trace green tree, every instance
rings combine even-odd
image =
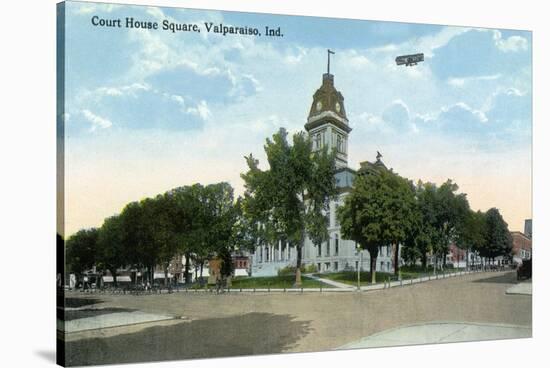
[[[223,182],[204,186],[200,184],[176,188],[167,193],[170,202],[171,214],[178,244],[178,250],[185,256],[186,262],[184,270],[184,276],[187,284],[192,280],[189,267],[191,260],[200,266],[202,277],[202,269],[206,261],[221,252],[226,250],[230,252],[235,246],[235,231],[238,215],[238,209],[234,202],[233,189],[229,183]]]
[[[430,213],[429,224],[434,231],[432,239],[432,251],[436,256],[436,263],[438,258],[442,258],[445,266],[450,243],[457,241],[459,234],[459,230],[470,209],[465,193],[457,193],[459,187],[449,179],[439,187],[429,185],[430,191],[426,205]]]
[[[354,240],[362,249],[366,249],[370,255],[370,266],[373,284],[376,282],[376,262],[380,246],[392,244],[397,248],[399,244],[404,243],[412,227],[415,214],[415,198],[411,183],[407,180],[390,171],[382,170],[377,173],[366,175],[360,175],[356,177],[351,191],[344,201],[344,205],[339,208],[338,213],[343,238]],[[394,259],[396,274],[399,266],[396,250]]]
[[[497,208],[492,208],[487,211],[486,216],[487,236],[487,240],[484,248],[481,248],[480,253],[482,256],[488,258],[494,262],[494,258],[500,256],[510,257],[512,250],[512,238],[507,225]]]
[[[98,264],[102,268],[110,271],[113,278],[114,285],[117,286],[117,270],[128,264],[128,258],[123,236],[122,221],[120,216],[113,216],[106,219],[100,229],[98,239]]]
[[[426,269],[427,263],[427,259],[428,253],[434,253],[435,249],[434,245],[439,242],[439,234],[437,230],[438,222],[438,193],[437,186],[432,183],[424,183],[420,180],[415,187],[417,216],[415,216],[415,221],[412,229],[406,241],[408,247],[416,249],[418,254],[420,255],[422,267]]]
[[[66,263],[68,267],[68,272],[76,274],[77,278],[80,278],[84,271],[91,269],[96,264],[98,248],[97,244],[99,232],[99,229],[95,228],[91,228],[89,229],[83,229],[72,235],[66,242]]]
[[[141,270],[142,275],[146,275],[144,271],[146,268],[149,281],[154,283],[154,270],[159,258],[158,249],[153,239],[154,225],[150,220],[153,215],[150,207],[149,200],[143,200],[139,202],[135,201],[130,203],[125,206],[120,215],[121,221],[121,239],[125,253],[127,257],[127,263]]]
[[[469,253],[474,252],[482,252],[487,246],[487,221],[485,213],[478,211],[477,212],[469,211],[459,229],[459,233],[457,241],[457,246],[467,251],[467,267],[469,267]]]
[[[192,260],[197,262],[199,258],[196,254],[198,254],[200,249],[204,244],[202,230],[208,225],[204,223],[204,212],[201,200],[201,196],[204,190],[202,185],[198,184],[190,186],[185,186],[172,189],[167,194],[170,198],[174,228],[179,244],[178,249],[180,253],[184,255],[185,260],[184,271],[184,278],[186,285],[191,282],[190,264]]]
[[[204,187],[203,205],[205,216],[204,222],[206,225],[202,232],[204,236],[205,243],[204,244],[206,256],[210,259],[215,257],[221,259],[221,274],[224,278],[228,276],[233,272],[232,263],[232,253],[237,245],[236,231],[238,219],[238,209],[234,201],[234,191],[230,184],[222,181],[221,183],[211,184]]]
[[[170,262],[175,256],[178,250],[178,238],[176,234],[172,208],[171,198],[166,194],[159,195],[154,198],[149,198],[142,201],[141,205],[147,222],[145,225],[148,232],[148,237],[156,256],[156,262],[153,264],[159,264],[163,268],[164,274],[164,284],[168,285],[168,270]]]
[[[267,139],[264,147],[269,167],[266,171],[259,168],[259,162],[252,155],[245,157],[249,170],[241,176],[245,183],[244,208],[252,223],[258,223],[262,231],[259,235],[267,242],[276,240],[283,237],[297,250],[296,271],[296,287],[301,286],[301,277],[302,249],[307,235],[317,246],[329,239],[327,230],[329,203],[337,194],[335,182],[335,151],[328,152],[328,147],[318,151],[313,151],[310,139],[302,131],[293,135],[292,144],[288,141],[286,130],[282,129],[271,138]]]

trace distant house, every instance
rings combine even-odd
[[[515,231],[511,232],[513,244],[513,261],[516,263],[521,263],[525,259],[532,259],[532,240],[527,236],[523,233],[519,231]]]

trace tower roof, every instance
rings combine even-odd
[[[310,110],[307,123],[305,126],[306,130],[312,129],[328,120],[330,120],[342,129],[347,132],[351,131],[348,122],[344,105],[344,96],[334,87],[334,75],[329,73],[323,74],[321,87],[317,90],[313,96],[313,101]]]
[[[358,172],[358,174],[371,174],[380,172],[380,170],[388,170],[388,169],[381,159],[382,155],[378,152],[376,160],[374,163],[367,161],[360,162],[360,168]]]

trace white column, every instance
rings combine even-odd
[[[282,255],[282,247],[281,243],[282,243],[280,239],[278,242],[278,261],[281,261]]]

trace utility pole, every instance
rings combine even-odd
[[[357,245],[357,242],[356,244],[356,249],[358,253],[359,257],[358,265],[357,270],[357,290],[359,291],[361,290],[360,285],[361,287],[360,280],[360,273],[362,262],[362,253],[360,249]]]

